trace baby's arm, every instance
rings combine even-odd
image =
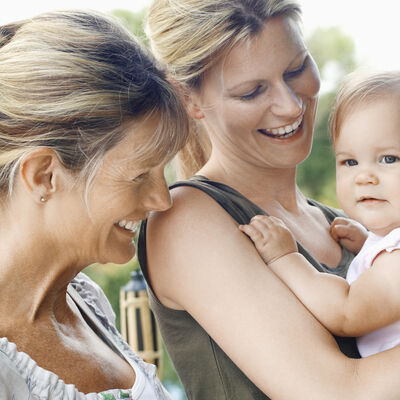
[[[364,273],[351,286],[342,278],[335,275],[320,273],[291,245],[284,243],[290,243],[289,237],[294,238],[281,220],[273,217],[259,216],[253,218],[249,225],[245,225],[240,227],[254,242],[264,260],[277,276],[287,285],[322,324],[333,333],[342,336],[359,336],[370,332],[400,319],[400,258],[400,251],[396,251],[379,255],[374,262],[373,266]]]
[[[330,227],[330,233],[332,237],[348,250],[355,254],[359,252],[365,241],[369,232],[359,223],[353,220],[340,217],[335,218]]]

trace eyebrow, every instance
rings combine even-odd
[[[286,69],[286,71],[292,67],[292,65],[296,63],[300,57],[301,56],[303,56],[303,62],[309,56],[309,52],[307,48],[303,48],[302,50],[298,52],[289,64]],[[250,79],[252,80],[243,81],[231,87],[226,87],[227,92],[231,92],[235,90],[240,87],[250,83],[260,82],[262,80],[258,79]]]
[[[341,156],[348,157],[352,157],[352,154],[348,152],[338,152],[336,153],[335,151],[335,157],[340,157],[338,156],[343,157]]]

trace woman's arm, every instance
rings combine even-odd
[[[197,189],[189,188],[179,188],[173,191],[174,205],[168,212],[153,215],[149,218],[147,249],[150,280],[160,300],[167,306],[188,311],[248,377],[265,393],[274,399],[336,399],[350,400],[365,399],[365,392],[372,399],[398,399],[400,392],[400,383],[396,366],[400,364],[400,350],[392,350],[360,361],[349,359],[340,352],[333,338],[303,306],[274,273],[267,268],[252,244],[237,228],[237,224],[217,203]]]

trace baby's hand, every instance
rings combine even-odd
[[[258,251],[266,264],[268,264],[285,255],[290,253],[297,252],[297,244],[292,234],[283,222],[279,219],[271,216],[259,215],[253,217],[248,225],[240,225],[239,229],[250,237],[254,243]]]
[[[359,223],[353,220],[339,217],[335,218],[330,227],[330,233],[332,237],[348,250],[355,254],[359,252],[365,241],[367,237],[368,233],[366,229]]]

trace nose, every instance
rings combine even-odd
[[[276,85],[273,89],[273,101],[271,107],[272,112],[276,115],[282,117],[296,118],[302,113],[303,105],[302,99],[295,92],[287,83],[283,81]]]
[[[361,171],[357,174],[355,179],[355,183],[361,185],[366,185],[370,184],[375,185],[379,183],[379,179],[378,179],[377,175],[370,171],[362,170],[364,171]]]
[[[168,209],[172,206],[172,202],[170,194],[166,180],[162,171],[160,175],[153,180],[152,184],[148,189],[145,197],[145,204],[148,211],[164,211]]]

